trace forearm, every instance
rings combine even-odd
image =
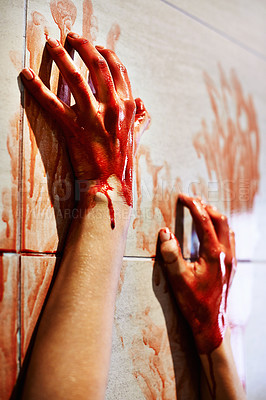
[[[65,250],[58,274],[39,327],[27,375],[24,394],[25,399],[93,399],[103,399],[107,380],[111,347],[111,337],[116,291],[125,244],[130,212],[130,208],[117,196],[118,190],[109,193],[113,200],[116,228],[111,230],[109,211],[107,199],[104,195],[97,193],[95,206],[86,211],[84,201],[78,210],[78,217],[72,221],[71,229],[68,236]]]
[[[225,336],[220,346],[209,355],[203,354],[200,357],[204,373],[201,384],[201,398],[205,400],[211,399],[222,400],[242,400],[247,399],[235,365],[230,342],[230,331],[228,327]]]

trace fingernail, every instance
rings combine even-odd
[[[159,234],[161,242],[163,242],[167,241],[171,239],[171,233],[169,229],[170,228],[164,228],[160,230]]]
[[[59,42],[59,41],[53,38],[49,38],[48,37],[47,42],[51,48],[53,48],[58,47],[60,43]]]
[[[69,37],[70,35],[70,37],[75,39],[80,37],[80,35],[77,35],[79,34],[73,32],[69,32],[68,35]]]
[[[24,79],[31,80],[34,78],[34,74],[33,71],[32,71],[28,68],[26,68],[21,71],[22,75],[26,78]]]
[[[105,48],[105,47],[100,45],[96,45],[95,47],[97,50],[101,50]]]

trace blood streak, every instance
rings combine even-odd
[[[141,339],[137,334],[133,339],[130,351],[133,364],[133,374],[136,379],[145,399],[153,399],[172,400],[176,399],[176,395],[175,376],[173,366],[171,362],[171,353],[165,326],[157,326],[152,320],[150,316],[150,309],[147,307],[143,314],[137,316],[139,324],[146,324],[142,331]]]
[[[83,16],[82,33],[83,37],[87,38],[90,42],[94,42],[96,39],[96,35],[98,31],[98,26],[97,19],[93,14],[93,6],[91,0],[84,0],[83,3]]]
[[[153,163],[149,149],[143,146],[140,146],[137,155],[136,184],[137,188],[137,208],[136,206],[137,216],[133,223],[133,228],[138,230],[137,239],[138,237],[138,246],[144,248],[142,249],[154,253],[154,249],[150,249],[150,237],[154,237],[154,233],[161,227],[162,223],[172,229],[175,220],[176,204],[177,197],[181,190],[181,181],[178,177],[172,183],[170,168],[167,162],[162,165],[157,165]],[[152,179],[152,193],[148,193],[151,197],[151,208],[149,216],[149,222],[146,232],[145,219],[145,215],[142,214],[142,204],[146,201],[145,194],[147,194],[147,189],[145,192],[145,180],[141,178],[142,172],[142,167],[141,160],[144,160],[147,171]],[[158,211],[159,211],[161,218],[158,218]],[[148,199],[150,201],[150,197]]]
[[[41,13],[34,11],[31,15],[32,19],[29,23],[27,29],[27,48],[30,54],[29,62],[30,66],[34,71],[38,71],[40,64],[43,50],[42,41],[48,33],[47,22],[45,17]]]
[[[73,2],[70,0],[52,0],[50,3],[50,8],[52,15],[52,16],[60,31],[60,41],[63,45],[64,44],[67,34],[72,28],[75,22],[77,14],[77,9]]]
[[[252,96],[250,95],[245,98],[240,82],[235,71],[231,71],[230,79],[227,78],[221,66],[219,66],[220,78],[220,87],[218,87],[210,76],[205,71],[204,78],[213,113],[212,129],[210,131],[205,120],[203,118],[201,129],[194,138],[193,143],[199,157],[203,157],[205,161],[208,172],[209,178],[213,180],[213,173],[217,180],[219,185],[219,198],[222,198],[224,204],[225,210],[231,213],[246,211],[253,209],[255,196],[258,192],[260,179],[259,164],[260,140],[256,114]]]
[[[18,144],[17,146],[19,135],[19,115],[17,112],[10,121],[10,131],[7,138],[7,149],[10,157],[11,171],[11,188],[4,188],[2,191],[2,203],[3,207],[2,216],[2,220],[6,225],[6,231],[3,239],[3,243],[8,237],[8,242],[5,246],[12,249],[16,249],[16,241],[17,219],[17,190],[18,162]],[[10,211],[10,205],[11,207],[11,214]]]
[[[106,46],[107,48],[112,50],[115,51],[116,42],[118,41],[121,32],[120,27],[117,23],[113,23],[108,33],[107,37]]]
[[[55,262],[55,258],[50,257],[49,262],[47,259],[39,257],[25,257],[22,261],[21,277],[24,290],[21,301],[22,319],[23,327],[21,341],[21,358],[24,359],[30,339],[37,321],[52,278]]]

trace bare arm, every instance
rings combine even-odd
[[[92,81],[96,92],[94,96],[88,84],[80,74],[75,65],[62,46],[56,41],[48,41],[47,48],[67,82],[76,101],[75,106],[71,107],[60,100],[49,90],[31,70],[22,70],[22,79],[27,90],[58,122],[65,136],[71,161],[76,178],[82,187],[80,199],[71,226],[59,271],[41,320],[26,377],[23,399],[104,399],[111,348],[111,337],[116,290],[126,239],[132,203],[132,184],[133,162],[139,138],[149,122],[149,117],[141,101],[133,99],[126,69],[114,53],[104,48],[97,49],[83,38],[69,35],[68,42],[79,52],[90,72]]]
[[[207,380],[202,388],[202,395],[204,399],[228,400],[245,399],[245,394],[237,373],[231,350],[230,337],[227,325],[227,317],[226,313],[228,292],[235,272],[236,264],[234,246],[234,235],[230,230],[226,218],[215,209],[199,200],[180,194],[180,201],[189,209],[194,221],[200,243],[199,258],[193,263],[186,262],[183,258],[179,244],[173,233],[166,228],[160,231],[161,250],[169,280],[178,303],[192,330],[198,351]]]

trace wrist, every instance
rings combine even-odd
[[[111,175],[106,181],[97,180],[85,181],[76,181],[76,198],[77,202],[76,206],[77,214],[83,218],[90,217],[91,212],[93,209],[94,219],[98,219],[98,223],[102,223],[108,219],[110,227],[113,229],[120,226],[128,227],[131,213],[131,207],[126,202],[123,195],[121,183],[115,175]]]

